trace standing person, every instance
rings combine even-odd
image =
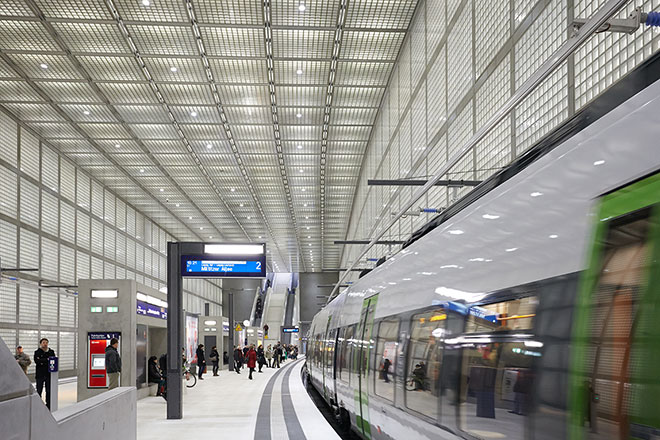
[[[243,352],[242,350],[243,355],[242,360],[243,358],[243,362],[242,366],[246,366],[245,365],[247,362],[247,356],[249,351],[249,347],[247,344],[247,337],[246,339],[246,344],[243,348]]]
[[[240,374],[240,370],[242,365],[242,352],[239,346],[235,346],[234,351],[234,360],[235,364],[234,367],[237,374]]]
[[[257,350],[257,359],[259,367],[258,373],[262,373],[262,369],[264,364],[266,364],[264,348],[260,344]]]
[[[16,349],[15,359],[26,375],[28,374],[27,369],[28,371],[28,367],[31,363],[30,357],[24,352],[23,347],[19,345]]]
[[[254,348],[254,345],[251,345],[248,350],[247,355],[247,366],[249,369],[249,379],[251,380],[253,379],[252,375],[254,371],[256,366],[257,354]]]
[[[387,358],[385,358],[382,365],[383,365],[382,370],[382,377],[385,383],[389,383],[390,382],[389,377],[389,370],[391,365],[391,361]]]
[[[212,349],[210,356],[210,359],[213,365],[213,376],[218,376],[219,364],[219,353],[216,346],[213,346]]]
[[[202,376],[206,367],[206,362],[203,347],[204,349],[204,344],[199,344],[197,349],[196,352],[197,361],[198,373],[198,377],[200,380],[204,380]]]
[[[273,361],[273,367],[274,369],[276,365],[278,369],[279,367],[280,369],[280,362],[282,353],[282,349],[279,343],[275,346],[273,356],[274,356]]]
[[[271,362],[273,355],[272,345],[269,345],[266,350],[265,355],[265,356],[267,363],[268,368],[271,368]]]
[[[37,394],[41,397],[44,385],[46,389],[46,405],[50,410],[50,374],[48,370],[48,357],[55,357],[55,352],[47,346],[49,342],[47,338],[42,338],[40,341],[40,347],[34,352],[34,359],[36,368],[35,372],[35,376],[37,388]]]
[[[106,347],[105,354],[105,360],[106,370],[108,377],[108,390],[109,390],[119,387],[119,378],[121,371],[122,364],[121,363],[121,358],[117,350],[118,346],[118,338],[112,338],[109,345]]]

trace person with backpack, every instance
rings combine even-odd
[[[209,360],[210,359],[211,360],[213,367],[213,376],[218,376],[219,364],[219,353],[216,346],[213,346],[212,349]]]

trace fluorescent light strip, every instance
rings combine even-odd
[[[91,297],[94,298],[117,298],[118,296],[118,291],[116,290],[91,290]]]
[[[265,255],[265,246],[262,244],[208,244],[204,246],[204,253],[209,254],[234,255]]]

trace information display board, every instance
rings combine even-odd
[[[253,256],[243,256],[239,257],[233,256],[212,256],[182,256],[182,275],[185,277],[200,277],[209,278],[214,277],[259,278],[266,278],[266,272],[265,255],[255,255]]]

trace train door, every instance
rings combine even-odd
[[[357,334],[355,338],[357,351],[356,361],[353,367],[357,367],[357,375],[358,381],[355,393],[357,427],[366,439],[371,439],[368,404],[369,384],[369,363],[374,343],[372,335],[374,316],[377,300],[377,294],[364,300],[361,312],[360,321]]]
[[[660,173],[605,196],[601,199],[591,250],[589,266],[582,276],[578,296],[573,347],[570,406],[571,410],[570,439],[642,439],[655,438],[660,430],[660,411],[657,404],[660,393],[660,376],[656,373],[660,360],[660,327],[657,323],[660,303]]]
[[[328,364],[332,361],[332,357],[334,353],[334,340],[331,339],[331,335],[330,325],[332,317],[328,315],[328,319],[322,336],[322,352],[321,361],[322,381],[324,396],[327,399],[332,396],[331,390],[328,390],[331,379],[332,372],[328,368]]]

